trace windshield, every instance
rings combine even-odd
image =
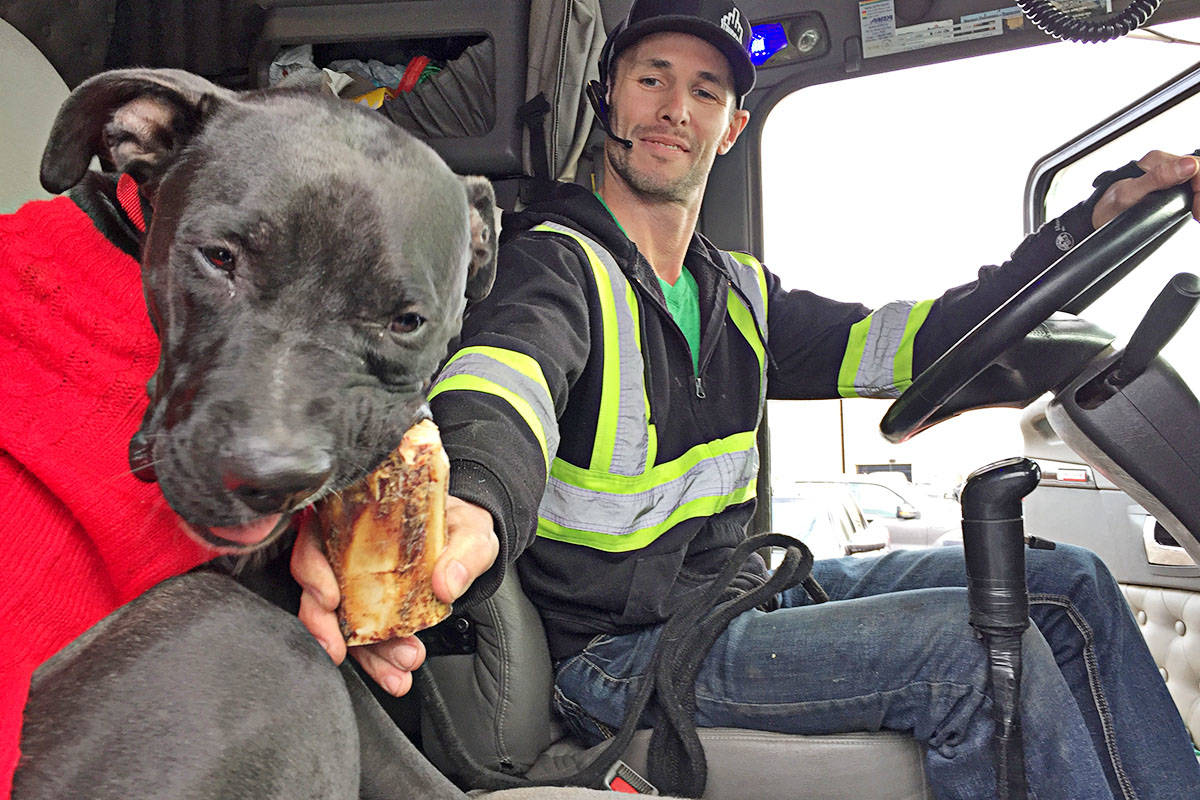
[[[947,288],[973,279],[978,266],[1002,262],[1023,237],[1022,200],[1028,170],[1038,158],[1200,60],[1200,48],[1127,37],[1104,45],[1056,44],[806,88],[782,100],[765,124],[763,139],[763,202],[766,263],[788,286],[876,306],[892,300],[936,297]],[[771,401],[772,482],[779,487],[813,472],[854,472],[857,464],[911,464],[911,479],[950,490],[978,465],[1021,452],[1017,410],[986,409],[943,423],[902,445],[887,445],[877,430],[888,401],[854,399],[805,402]],[[1085,315],[1124,340],[1166,279],[1184,267],[1159,255]],[[1150,145],[1137,142],[1138,152],[1109,152],[1069,173],[1074,183],[1056,192],[1051,215],[1087,196],[1095,173],[1141,156]],[[1200,385],[1200,321],[1194,320],[1166,355],[1193,385]],[[1160,27],[1174,36],[1200,42],[1200,20]],[[1195,148],[1195,122],[1186,128],[1192,139],[1166,142],[1184,153]],[[1199,232],[1189,229],[1194,254]],[[1157,147],[1164,137],[1151,132]]]

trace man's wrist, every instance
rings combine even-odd
[[[505,490],[503,484],[489,469],[474,461],[451,459],[449,494],[483,509],[492,515],[494,529],[499,542],[499,550],[493,566],[473,581],[466,591],[454,604],[456,612],[468,608],[488,597],[499,587],[508,564],[512,560],[510,543],[511,535],[510,528],[513,517],[512,502]]]

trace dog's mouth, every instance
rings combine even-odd
[[[187,524],[188,531],[207,545],[223,553],[245,553],[260,549],[274,541],[287,530],[291,522],[291,514],[276,513],[265,516],[244,524],[226,527],[209,527]]]

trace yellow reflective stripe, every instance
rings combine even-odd
[[[727,310],[731,319],[755,352],[761,370],[765,356],[765,349],[757,331],[754,320],[751,314],[734,291],[730,289]]]
[[[644,471],[648,471],[652,468],[657,457],[657,430],[655,424],[647,423],[647,457],[645,463]],[[647,416],[649,416],[649,403],[647,398]]]
[[[623,535],[612,535],[566,527],[539,517],[537,533],[540,537],[583,546],[607,552],[626,552],[647,546],[668,530],[689,519],[716,514],[728,507],[748,501],[756,496],[755,482],[751,481],[749,485],[735,490],[726,495],[697,498],[678,507],[663,521],[658,524]]]
[[[902,392],[911,385],[913,376],[913,345],[916,333],[922,325],[927,317],[934,301],[926,300],[916,304],[911,311],[907,319],[901,343],[895,356],[893,372],[894,376],[894,385],[897,391]]]
[[[611,281],[607,272],[600,264],[592,248],[584,246],[596,279],[602,318],[603,359],[602,374],[602,388],[596,430],[591,459],[592,469],[607,469],[611,466],[615,447],[619,417],[620,386],[619,333]]]
[[[837,389],[840,396],[845,397],[855,397],[859,395],[855,385],[855,379],[864,353],[872,318],[869,314],[868,316],[851,326],[846,348],[839,372]]]
[[[764,268],[761,263],[753,256],[749,254],[736,251],[727,251],[729,255],[739,262],[750,267],[754,270],[758,283],[761,297],[763,298],[763,306],[764,324],[768,309],[768,298],[766,281]]]
[[[592,469],[607,469],[611,466],[615,447],[619,414],[620,389],[619,334],[613,289],[608,272],[600,262],[594,250],[583,237],[571,230],[560,227],[552,228],[542,223],[532,230],[552,232],[568,236],[576,241],[586,254],[597,285],[598,300],[601,307],[603,354],[601,398],[590,464]]]
[[[537,383],[545,392],[547,397],[550,397],[550,391],[540,365],[536,359],[524,353],[494,346],[478,345],[463,348],[457,351],[453,357],[446,362],[442,369],[444,371],[461,359],[470,355],[481,355],[491,358],[508,366]],[[429,400],[433,396],[432,391]]]
[[[439,381],[428,396],[429,400],[446,391],[474,391],[494,395],[508,402],[527,424],[541,448],[547,471],[550,469],[550,458],[546,441],[546,433],[538,416],[528,401],[509,389],[490,380],[467,374],[457,374]]]
[[[549,474],[568,484],[588,490],[613,494],[633,494],[662,486],[682,477],[704,459],[746,451],[756,447],[756,430],[738,433],[709,442],[696,445],[674,460],[655,465],[642,475],[628,476],[582,468],[556,458],[552,465]]]

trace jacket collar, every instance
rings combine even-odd
[[[585,187],[570,183],[556,183],[546,200],[531,205],[519,213],[504,214],[500,243],[542,222],[551,221],[580,230],[604,246],[631,277],[639,277],[634,266],[638,259],[636,246],[626,235],[602,201]],[[698,232],[694,232],[685,259],[689,267],[712,264],[725,279],[729,277],[716,247]]]

